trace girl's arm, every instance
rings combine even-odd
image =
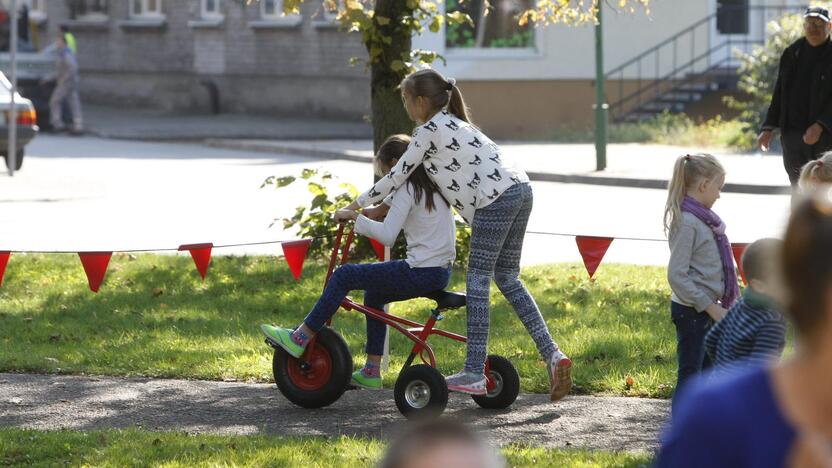
[[[714,302],[706,293],[697,287],[689,277],[689,272],[695,239],[695,231],[692,227],[680,222],[676,233],[670,239],[670,258],[667,275],[671,288],[678,298],[687,305],[692,305],[699,313],[707,310]]]
[[[358,233],[370,237],[387,246],[392,246],[396,239],[399,233],[402,229],[413,204],[413,198],[407,190],[403,189],[395,193],[392,199],[391,205],[384,222],[378,222],[370,219],[363,215],[359,215],[356,219],[355,230]]]
[[[414,133],[411,141],[405,153],[399,158],[398,162],[390,172],[375,183],[372,188],[359,196],[348,208],[354,210],[360,207],[366,207],[382,200],[403,184],[407,179],[412,170],[421,165],[426,154],[435,154],[438,145],[434,142],[434,132],[419,126]]]

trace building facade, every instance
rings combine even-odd
[[[32,17],[38,16],[44,37],[54,38],[62,24],[68,26],[77,39],[83,98],[88,102],[159,108],[172,111],[210,111],[214,89],[221,112],[314,116],[329,118],[360,118],[369,112],[369,93],[367,75],[361,66],[349,66],[350,57],[367,55],[358,37],[338,31],[333,22],[334,17],[323,10],[322,3],[304,2],[302,15],[283,16],[281,2],[273,0],[250,2],[242,0],[40,0],[32,9]]]
[[[361,119],[369,114],[369,75],[362,65],[352,67],[350,57],[367,57],[357,34],[346,34],[334,25],[334,16],[317,0],[305,0],[300,15],[283,16],[281,0],[25,0],[43,38],[54,38],[60,25],[68,25],[77,38],[84,101],[158,108],[173,111],[209,111],[217,104],[221,111],[327,118]],[[594,26],[519,27],[516,14],[533,5],[534,0],[491,0],[488,15],[483,9],[483,0],[446,0],[439,6],[449,11],[463,10],[474,19],[474,25],[447,26],[414,38],[414,47],[440,52],[447,60],[434,66],[457,80],[478,124],[496,138],[550,138],[559,127],[589,128],[593,117],[595,65]],[[620,115],[643,108],[673,92],[678,95],[683,82],[694,85],[686,106],[669,108],[706,116],[722,110],[719,92],[724,86],[709,77],[721,70],[733,73],[735,50],[748,50],[765,38],[767,23],[787,10],[794,11],[804,3],[791,0],[651,0],[650,11],[619,12],[605,4],[603,28],[607,100]]]

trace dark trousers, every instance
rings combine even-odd
[[[803,132],[796,130],[784,130],[781,135],[781,143],[783,150],[783,158],[784,166],[789,178],[792,187],[796,187],[799,177],[801,168],[808,162],[818,158],[824,152],[832,149],[832,137],[829,136],[827,131],[823,131],[819,140],[813,145],[808,145],[803,142]]]
[[[312,310],[305,319],[305,324],[311,329],[317,332],[334,315],[349,292],[355,290],[365,290],[364,304],[380,311],[385,304],[411,299],[445,288],[450,280],[451,267],[434,267],[412,268],[403,260],[369,264],[346,264],[335,270],[323,293]],[[386,328],[386,324],[367,316],[367,344],[365,349],[368,354],[382,355]]]
[[[701,371],[711,366],[711,362],[704,349],[704,339],[707,332],[714,322],[706,312],[697,312],[694,308],[671,302],[671,317],[676,328],[678,368],[676,390],[673,402],[675,407],[676,397],[689,379]]]

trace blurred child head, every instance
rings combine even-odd
[[[800,188],[804,190],[810,190],[819,185],[819,184],[832,183],[832,151],[828,151],[819,158],[805,164],[801,169],[798,183]]]
[[[743,272],[751,288],[756,292],[767,296],[781,304],[785,301],[783,280],[781,273],[781,263],[782,241],[774,238],[764,238],[756,241],[748,246],[743,253],[741,261]]]
[[[821,185],[810,193],[803,196],[793,210],[784,237],[782,261],[784,278],[788,293],[788,302],[787,311],[796,329],[798,338],[810,349],[829,346],[832,341],[832,323],[829,318],[832,314],[832,185]]]
[[[478,435],[461,423],[445,418],[411,426],[389,446],[387,453],[379,466],[383,468],[500,468],[505,467],[504,460]]]

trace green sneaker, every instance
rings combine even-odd
[[[294,342],[291,336],[294,330],[263,324],[260,328],[268,340],[271,344],[279,346],[292,356],[298,358],[305,352],[305,346],[301,346]]]
[[[351,384],[363,388],[378,390],[382,389],[382,377],[369,377],[363,374],[362,370],[360,369],[352,373]]]

